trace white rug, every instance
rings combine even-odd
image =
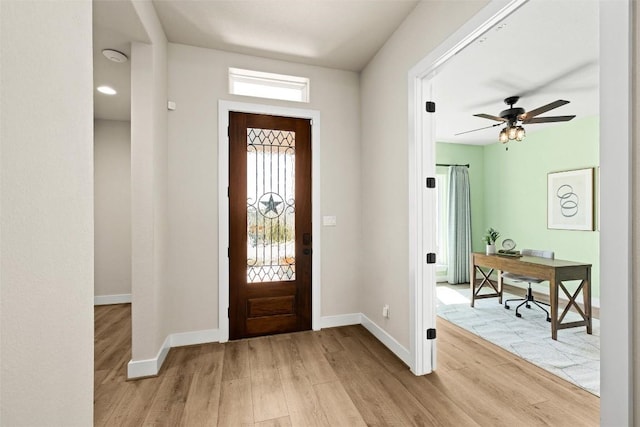
[[[519,311],[521,318],[515,317],[515,309],[519,302],[510,303],[511,310],[506,309],[494,298],[476,300],[474,309],[470,307],[470,292],[469,285],[441,285],[437,286],[438,306],[437,312],[439,316],[572,383],[600,397],[600,327],[598,319],[593,319],[593,335],[587,335],[585,327],[558,330],[558,341],[551,340],[551,324],[547,322],[545,313],[534,305],[528,310],[524,305]],[[577,313],[573,318],[570,312],[563,322],[581,319]],[[504,299],[523,297],[504,293]]]

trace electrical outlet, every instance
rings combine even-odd
[[[382,313],[383,317],[388,318],[389,318],[389,305],[384,304],[386,305],[383,306]]]

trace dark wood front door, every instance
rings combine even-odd
[[[311,329],[311,229],[311,120],[264,115],[230,112],[230,126],[229,130],[230,152],[229,178],[230,236],[229,261],[230,266],[229,289],[230,300],[229,315],[231,339]]]

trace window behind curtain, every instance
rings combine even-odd
[[[436,172],[436,188],[437,192],[436,209],[437,232],[436,247],[436,282],[447,281],[447,276],[448,268],[447,264],[448,254],[447,250],[448,230],[448,195],[449,189],[448,176],[446,172]]]

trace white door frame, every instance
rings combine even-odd
[[[631,56],[632,36],[630,0],[599,1],[600,15],[600,228],[607,238],[600,240],[600,257],[601,285],[601,424],[606,425],[628,426],[633,424],[633,368],[632,299],[631,190],[631,155],[632,69]],[[435,144],[433,140],[431,118],[426,118],[424,90],[440,66],[494,25],[524,4],[528,0],[515,0],[508,2],[494,0],[428,56],[409,71],[409,203],[411,330],[411,345],[412,371],[419,375],[431,372],[435,367],[435,347],[425,337],[425,329],[435,326],[435,273],[425,264],[424,257],[427,252],[435,252],[435,238],[427,232],[433,226],[426,223],[424,211],[431,196],[425,190],[425,178],[435,173]]]
[[[435,151],[433,115],[425,113],[425,103],[429,100],[430,82],[439,67],[527,1],[525,0],[514,0],[505,5],[505,1],[493,1],[408,72],[409,124],[408,140],[409,148],[409,216],[410,306],[410,349],[412,362],[411,371],[417,375],[429,374],[435,367],[435,340],[427,340],[425,330],[435,327],[436,318],[435,269],[425,263],[426,252],[435,252],[435,216],[429,211],[434,210],[435,191],[426,189],[425,182],[426,177],[435,176]]]
[[[229,184],[229,139],[228,135],[229,117],[229,112],[236,112],[272,115],[310,119],[312,120],[311,138],[312,150],[312,296],[312,330],[321,330],[321,227],[320,172],[320,112],[316,110],[300,109],[230,101],[219,100],[218,105],[218,217],[219,253],[218,261],[219,273],[218,287],[219,291],[219,314],[218,325],[220,342],[226,342],[229,338],[229,320],[228,316],[229,298],[229,259],[226,255],[229,245],[229,201],[227,195],[227,191]]]

